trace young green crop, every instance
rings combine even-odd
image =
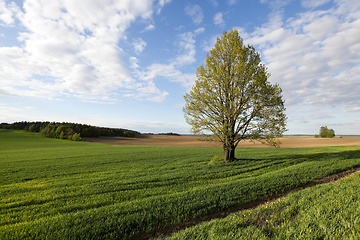
[[[324,176],[359,166],[360,151],[358,146],[315,148],[241,148],[241,160],[229,163],[224,162],[209,164],[214,155],[221,155],[221,148],[151,147],[113,146],[44,138],[34,133],[18,131],[0,130],[0,239],[126,239],[160,229],[166,226],[183,222],[231,207],[297,187]]]
[[[264,204],[252,210],[241,211],[230,215],[223,219],[216,219],[176,233],[170,237],[164,238],[168,240],[173,239],[189,240],[192,239],[250,239],[248,240],[257,239],[360,239],[360,213],[359,209],[360,191],[360,174],[359,172],[353,176],[346,178],[337,183],[332,183],[315,186],[295,193],[290,194],[273,202]]]

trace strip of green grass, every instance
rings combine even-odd
[[[337,183],[332,183],[315,186],[289,195],[271,203],[267,203],[251,210],[247,210],[232,214],[223,219],[218,219],[192,227],[176,233],[170,237],[164,238],[168,240],[173,239],[192,240],[190,239],[223,239],[246,239],[250,240],[257,239],[360,239],[360,174],[359,172],[353,176],[346,178]]]
[[[297,187],[324,176],[359,166],[360,151],[358,146],[315,148],[242,148],[237,150],[237,157],[243,159],[236,162],[209,164],[211,157],[222,154],[220,148],[146,147],[122,146],[112,146],[43,138],[37,134],[18,131],[0,131],[0,239],[124,239],[171,225],[186,221],[234,206]]]

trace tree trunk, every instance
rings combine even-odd
[[[234,160],[235,158],[235,152],[236,146],[231,146],[230,155],[230,160]]]
[[[235,152],[236,146],[232,145],[233,146],[225,146],[224,144],[223,149],[223,155],[224,161],[229,161],[230,159],[230,161],[235,159]]]
[[[230,152],[228,147],[224,145],[223,148],[223,157],[224,161],[228,161],[230,158]]]

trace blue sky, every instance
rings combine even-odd
[[[195,71],[205,60],[206,54],[214,45],[217,37],[231,28],[236,28],[246,44],[253,45],[271,74],[269,81],[279,83],[282,88],[287,110],[289,134],[316,134],[324,124],[334,129],[336,134],[360,134],[360,0],[256,0],[252,1],[238,0],[203,0],[195,1],[173,0],[51,0],[34,0],[22,1],[0,0],[0,122],[29,121],[64,121],[111,127],[127,128],[143,132],[169,132],[188,133],[189,126],[185,122],[182,110],[184,103],[183,95],[190,89],[196,79]]]

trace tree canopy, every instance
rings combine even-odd
[[[235,149],[240,141],[246,139],[258,140],[278,147],[280,143],[276,138],[281,136],[286,129],[286,119],[284,103],[282,96],[282,90],[278,84],[272,84],[267,80],[270,76],[265,65],[261,63],[260,56],[252,46],[245,46],[237,30],[231,30],[228,32],[224,32],[222,37],[218,38],[214,48],[207,54],[206,61],[206,65],[202,64],[197,70],[196,74],[197,78],[192,88],[184,97],[185,101],[185,105],[183,109],[186,121],[191,127],[191,131],[196,134],[207,132],[212,132],[215,138],[222,143],[224,160],[235,159]]]

